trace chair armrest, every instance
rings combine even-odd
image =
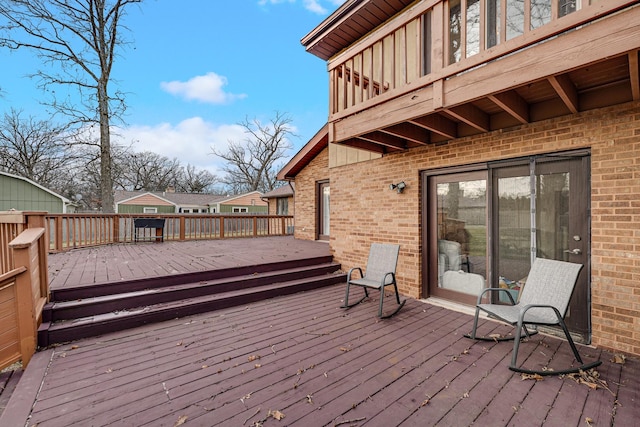
[[[359,272],[360,276],[360,278],[363,278],[362,268],[360,267],[353,267],[355,268],[351,268],[348,272],[347,278],[347,282],[349,282],[351,279],[352,273],[357,270]]]
[[[382,279],[381,284],[383,290],[384,288],[384,286],[395,283],[395,273],[391,272],[387,272],[389,273],[385,273],[384,277]],[[389,275],[391,275],[391,282],[388,284],[386,282],[386,280]]]
[[[524,306],[523,305],[520,309],[519,316],[519,323],[523,321],[526,312],[532,308],[544,308],[553,310],[559,322],[563,319],[559,311],[556,307],[550,305],[542,304],[529,304]]]
[[[479,294],[477,303],[478,305],[482,303],[482,299],[485,293],[490,292],[496,291],[501,292],[506,292],[507,295],[511,303],[511,305],[517,305],[508,289],[504,288],[484,288],[480,294]]]

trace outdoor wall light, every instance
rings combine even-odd
[[[390,190],[396,190],[398,194],[399,193],[402,193],[403,191],[406,187],[406,185],[404,181],[402,181],[397,184],[393,184],[393,183],[389,185]]]

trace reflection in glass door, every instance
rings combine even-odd
[[[486,253],[487,183],[486,172],[449,175],[435,178],[432,183],[433,187],[432,191],[437,195],[431,206],[432,218],[435,218],[435,228],[437,236],[437,250],[434,250],[434,264],[438,267],[431,273],[433,277],[430,293],[434,295],[470,303],[474,303],[487,280],[486,270],[487,260]]]

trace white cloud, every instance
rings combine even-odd
[[[322,15],[324,15],[328,13],[327,9],[322,6],[317,0],[304,0],[303,3],[305,8],[310,11],[317,14]]]
[[[201,76],[196,76],[184,82],[179,81],[161,82],[160,85],[163,90],[174,95],[180,96],[187,100],[195,100],[207,103],[220,104],[226,104],[238,99],[246,98],[247,94],[234,94],[225,92],[224,88],[228,83],[226,77],[210,72]]]
[[[206,121],[199,117],[192,117],[174,125],[167,123],[162,123],[152,126],[132,126],[116,131],[120,138],[119,145],[130,146],[134,152],[150,151],[165,156],[171,159],[176,158],[185,166],[190,164],[200,169],[205,169],[214,174],[222,175],[220,171],[222,160],[212,154],[212,146],[221,151],[226,151],[230,141],[242,141],[245,137],[244,128],[235,124],[231,125],[223,124],[217,125]]]
[[[334,9],[339,6],[343,4],[346,0],[302,0],[303,7],[307,10],[313,13],[320,15],[326,15]],[[257,5],[263,6],[271,4],[273,5],[285,3],[295,3],[296,0],[259,0]],[[322,4],[327,3],[332,6],[328,8]]]

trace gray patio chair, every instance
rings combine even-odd
[[[507,289],[499,288],[487,288],[481,292],[478,298],[473,326],[471,333],[465,336],[469,338],[490,341],[514,340],[514,345],[511,362],[509,369],[516,372],[544,375],[558,375],[587,370],[599,365],[601,361],[584,364],[564,321],[565,315],[582,265],[567,262],[536,258],[532,266],[524,287],[517,304]],[[517,355],[523,330],[527,338],[538,331],[528,331],[527,325],[537,325],[560,326],[563,331],[576,359],[580,366],[563,370],[529,370],[517,366]],[[515,326],[514,337],[502,337],[498,339],[492,337],[476,336],[479,314],[481,310],[493,317]],[[506,292],[511,304],[482,304],[484,294],[493,292]]]
[[[407,300],[400,301],[400,299],[395,275],[399,250],[399,245],[372,243],[370,250],[366,269],[364,276],[362,269],[358,267],[351,268],[348,273],[345,299],[342,308],[348,309],[362,302],[369,296],[368,292],[368,288],[377,289],[380,291],[380,299],[378,317],[383,318],[388,318],[396,314],[402,307]],[[383,316],[384,289],[387,286],[393,286],[395,290],[395,296],[398,306],[393,312],[387,315]],[[359,300],[351,305],[348,301],[351,284],[363,287],[365,295]],[[357,270],[359,273],[359,278],[354,274]]]

